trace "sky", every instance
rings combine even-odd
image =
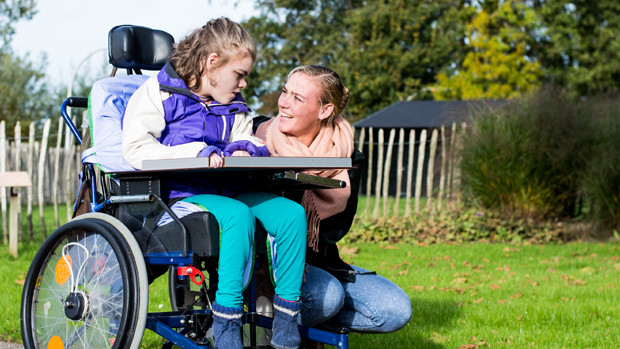
[[[225,16],[235,21],[239,22],[258,14],[252,0],[221,1],[195,0],[37,0],[37,13],[31,21],[22,20],[15,25],[16,33],[13,37],[11,45],[15,53],[22,57],[28,52],[32,61],[39,62],[43,53],[47,54],[48,63],[46,73],[52,83],[68,84],[72,74],[77,65],[92,52],[102,49],[91,56],[80,66],[77,75],[91,74],[95,71],[100,73],[107,58],[107,38],[109,30],[116,25],[127,24],[138,25],[166,31],[172,35],[177,42],[194,29],[202,26],[210,19]]]

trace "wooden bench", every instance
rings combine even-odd
[[[10,223],[9,234],[9,252],[15,257],[17,257],[18,241],[18,224],[22,224],[18,220],[18,208],[21,204],[17,199],[19,197],[10,190],[10,215],[9,219]],[[27,172],[0,172],[0,187],[7,187],[11,188],[22,187],[30,187],[32,184]]]

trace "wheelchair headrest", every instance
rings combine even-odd
[[[160,70],[171,55],[174,43],[174,38],[169,34],[163,31],[151,29],[146,27],[129,25],[120,25],[111,29],[108,36],[108,50],[110,63],[116,68],[131,69]]]

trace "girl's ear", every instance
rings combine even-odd
[[[334,105],[331,103],[327,103],[329,104],[323,105],[323,107],[319,114],[319,120],[323,121],[324,120],[330,117],[334,109]]]
[[[219,55],[216,53],[210,53],[206,60],[206,71],[210,71],[215,67],[217,62],[219,59]]]

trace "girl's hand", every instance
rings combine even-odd
[[[248,157],[252,156],[248,153],[250,152],[238,150],[236,151],[234,151],[231,156],[236,156],[241,157],[245,156]]]
[[[209,157],[209,167],[216,168],[221,168],[223,165],[223,159],[216,153],[212,153]]]

